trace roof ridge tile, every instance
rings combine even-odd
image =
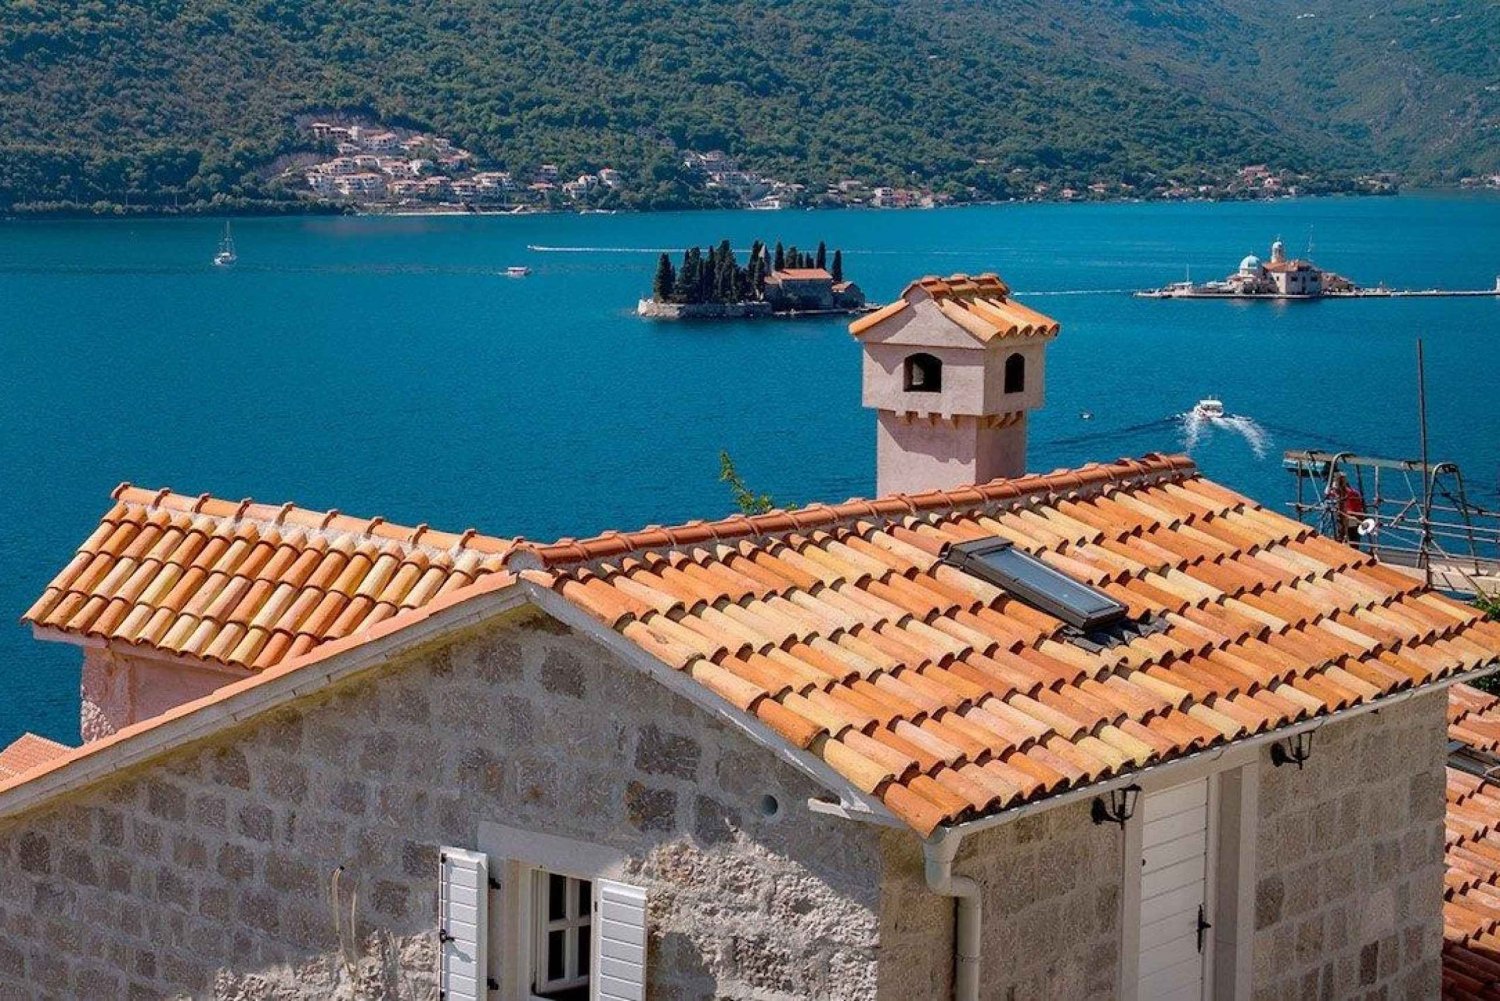
[[[970,511],[975,507],[1002,502],[1044,498],[1051,495],[1090,496],[1165,478],[1186,478],[1196,473],[1196,466],[1184,455],[1151,453],[1139,459],[1122,458],[1111,464],[1090,464],[1080,469],[1065,469],[949,489],[937,489],[911,494],[900,493],[868,499],[854,498],[838,504],[818,502],[793,510],[778,509],[756,515],[734,514],[712,521],[696,520],[669,527],[649,526],[631,533],[614,530],[584,539],[563,538],[548,544],[519,539],[504,558],[510,569],[540,569],[587,563],[637,552],[694,545],[712,540],[727,541],[832,528],[841,524],[857,525],[860,518],[878,520],[875,529],[912,515]]]

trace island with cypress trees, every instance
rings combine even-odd
[[[666,252],[659,256],[651,297],[639,301],[637,313],[644,317],[664,319],[719,319],[859,313],[874,308],[866,304],[862,291],[844,276],[842,250],[835,249],[830,257],[825,243],[820,241],[812,254],[777,242],[773,248],[758,240],[752,244],[745,264],[741,265],[727,239],[705,251],[697,245],[688,249],[677,266]]]

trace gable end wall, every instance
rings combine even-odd
[[[810,814],[803,803],[821,790],[743,735],[550,620],[528,612],[520,622],[494,622],[231,731],[0,824],[0,999],[43,997],[151,998],[183,995],[240,1001],[357,998],[435,999],[436,885],[439,845],[475,846],[484,821],[610,846],[628,856],[625,879],[648,888],[651,999],[821,997],[852,1001],[875,998],[880,833],[874,827]],[[333,874],[340,865],[343,909],[357,899],[355,931],[339,938],[329,901]],[[757,807],[767,793],[783,804],[777,819],[763,818]]]

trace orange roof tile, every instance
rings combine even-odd
[[[876,326],[926,299],[934,301],[943,315],[983,344],[998,338],[1054,336],[1060,331],[1058,322],[1012,299],[1008,285],[995,274],[988,273],[973,277],[957,274],[946,278],[926,277],[908,285],[897,300],[883,308],[856,320],[848,328],[857,339]]]
[[[498,570],[510,541],[476,534],[472,529],[460,535],[388,524],[382,518],[364,519],[294,507],[196,497],[123,485],[113,493],[115,503],[69,563],[22,618],[36,626],[79,636],[112,640],[258,671],[329,640],[351,635],[403,609],[416,607]]]
[[[13,778],[40,766],[70,751],[68,746],[28,732],[0,751],[0,780]]]
[[[734,705],[880,802],[921,833],[1472,669],[1500,659],[1500,626],[1300,524],[1201,477],[1187,458],[1154,456],[965,487],[538,544],[473,536],[442,536],[329,514],[128,491],[32,614],[34,619],[86,631],[119,601],[128,607],[111,616],[132,640],[210,651],[228,644],[192,639],[204,621],[211,631],[272,631],[250,648],[273,666],[259,675],[96,744],[122,743],[271,679],[398,631],[447,607],[523,583],[554,592],[648,654]],[[1108,591],[1155,626],[1104,645],[1083,643],[1055,618],[939,560],[947,543],[996,535]],[[102,751],[90,744],[52,762],[45,775]]]
[[[1446,1001],[1500,1001],[1500,774],[1486,778],[1451,765],[1447,771],[1446,861],[1442,992]],[[1449,737],[1483,754],[1493,755],[1500,746],[1500,698],[1467,685],[1454,685],[1449,694]]]
[[[798,280],[832,280],[832,274],[824,268],[789,268],[771,272],[769,277],[773,279]]]
[[[504,561],[523,578],[555,590],[637,645],[743,708],[865,790],[922,832],[1421,684],[1500,659],[1500,625],[1482,622],[1478,612],[1386,571],[1364,555],[1201,477],[1185,457],[1150,457],[957,489],[860,501],[540,545],[520,542]],[[1100,649],[1078,644],[1062,622],[937,559],[945,543],[999,535],[1161,621],[1162,629]]]

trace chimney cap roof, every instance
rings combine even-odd
[[[1054,337],[1061,328],[1057,321],[1010,298],[1010,287],[995,273],[987,272],[976,276],[956,274],[947,277],[927,276],[908,284],[896,301],[851,323],[849,331],[857,339],[923,301],[933,301],[946,318],[984,345],[1001,338]]]

